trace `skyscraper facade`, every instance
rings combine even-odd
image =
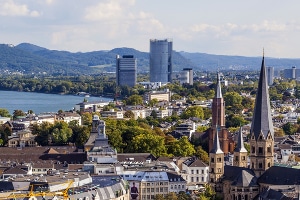
[[[266,67],[267,71],[267,81],[269,86],[273,85],[274,75],[274,67]]]
[[[169,39],[159,40],[155,39],[151,39],[150,42],[150,82],[171,82],[172,80],[172,57],[173,45],[173,41]]]
[[[121,58],[118,54],[116,57],[116,80],[117,86],[128,86],[132,87],[136,85],[137,75],[137,59],[132,55],[123,55]]]

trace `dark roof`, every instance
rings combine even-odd
[[[268,189],[264,191],[259,195],[259,199],[264,200],[290,200],[294,198],[290,198],[292,197],[287,196],[280,191],[277,191],[273,189],[268,188]]]
[[[268,169],[267,170],[263,175],[258,178],[258,183],[260,183],[272,185],[289,185],[300,184],[300,170],[298,169],[291,168],[285,167],[273,166]]]
[[[193,157],[191,158],[190,158],[183,162],[183,163],[189,167],[205,167],[209,166],[200,160],[194,157]]]
[[[169,180],[171,182],[178,182],[179,181],[180,182],[185,181],[181,176],[175,173],[170,172],[166,172]]]
[[[260,75],[257,93],[256,96],[255,106],[251,128],[251,134],[254,134],[256,140],[257,140],[262,131],[263,136],[266,138],[269,132],[271,133],[273,139],[274,137],[274,133],[273,124],[271,116],[270,105],[268,87],[266,75],[266,72],[264,58],[263,56]]]
[[[226,165],[224,167],[224,176],[223,180],[232,182],[233,185],[240,186],[245,186],[243,187],[250,186],[257,186],[257,179],[254,172],[251,169],[247,168],[234,166]]]

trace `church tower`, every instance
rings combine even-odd
[[[219,137],[218,135],[218,131],[216,131],[213,147],[209,154],[210,161],[209,162],[210,171],[209,176],[210,180],[209,180],[212,185],[215,186],[217,192],[221,190],[221,178],[224,173],[224,154],[220,147]]]
[[[225,104],[224,99],[222,95],[220,77],[218,72],[217,85],[215,91],[215,97],[213,98],[212,107],[212,118],[211,127],[209,130],[209,150],[210,152],[213,147],[215,135],[217,131],[219,132],[219,136],[220,146],[222,150],[227,155],[230,151],[229,147],[228,132],[226,128],[225,127]]]
[[[243,136],[242,131],[242,127],[241,127],[239,132],[238,137],[237,145],[234,151],[234,156],[233,165],[239,167],[243,167],[247,168],[248,167],[247,158],[247,153],[248,153],[244,146]]]
[[[274,132],[270,108],[270,104],[266,74],[265,62],[264,61],[264,56],[263,56],[260,74],[257,93],[256,96],[255,106],[250,133],[250,167],[255,173],[258,178],[261,175],[269,168],[274,165]]]

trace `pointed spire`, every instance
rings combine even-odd
[[[262,132],[265,138],[268,134],[270,131],[272,136],[274,139],[274,132],[271,114],[269,95],[268,88],[264,58],[264,51],[263,53],[263,57],[261,67],[260,75],[259,79],[258,88],[256,96],[255,106],[253,118],[252,120],[251,133],[254,133],[255,137],[256,141],[257,140],[261,132]]]
[[[220,145],[218,133],[218,129],[216,126],[216,132],[214,140],[214,143],[212,148],[210,152],[211,153],[220,154],[224,153],[223,152],[220,147]]]
[[[237,152],[238,152],[242,153],[247,152],[247,151],[244,146],[243,136],[242,131],[242,127],[240,127],[240,132],[239,130],[237,145],[234,151]]]
[[[218,81],[217,79],[217,85],[215,94],[215,98],[223,98],[222,95],[221,86],[220,79],[220,75],[218,71],[217,77]]]

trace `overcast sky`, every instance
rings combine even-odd
[[[149,39],[160,39],[169,38],[173,39],[173,49],[177,51],[196,52],[226,55],[261,56],[264,48],[266,57],[287,58],[300,58],[300,0],[253,0],[249,1],[235,0],[151,0],[0,0],[0,43],[12,44],[16,45],[23,42],[27,42],[50,49],[63,50],[74,52],[85,52],[97,50],[110,50],[117,47],[129,47],[142,51],[149,52]]]

